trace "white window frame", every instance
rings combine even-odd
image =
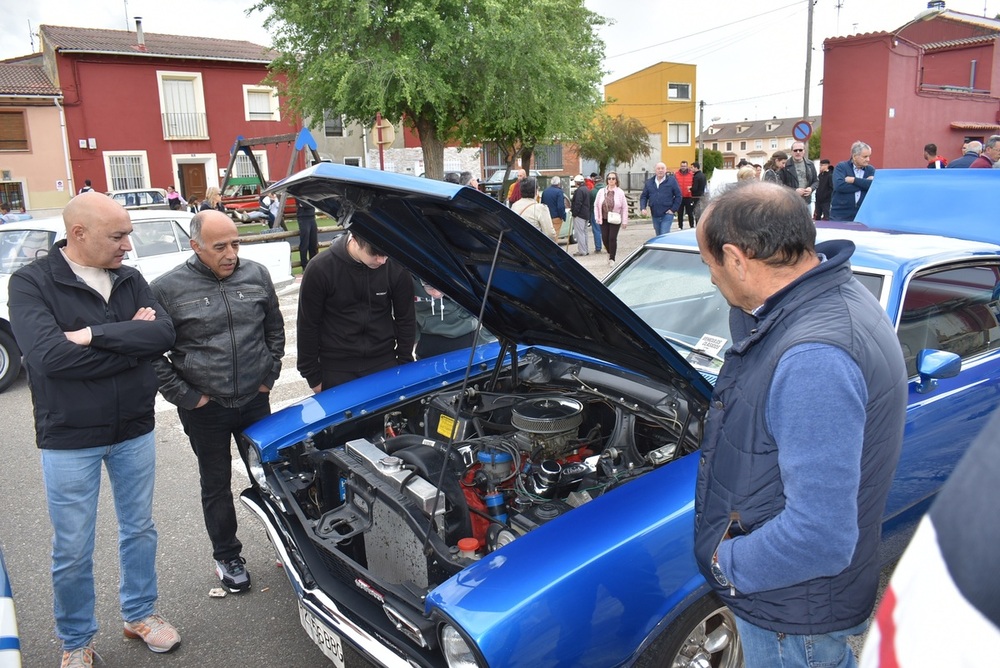
[[[756,140],[755,141],[755,150],[759,150],[763,149],[763,140],[759,139],[758,139]]]
[[[266,86],[243,84],[243,98],[245,114],[245,120],[249,122],[260,121],[281,121],[278,93],[275,88]],[[251,118],[250,103],[250,93],[267,93],[270,106],[270,118]]]
[[[167,133],[166,123],[164,123],[164,140],[170,141],[174,140],[209,139],[207,117],[207,111],[205,103],[202,73],[198,72],[168,71],[157,70],[157,83],[161,116],[168,113],[165,101],[164,86],[164,80],[184,80],[192,82],[195,98],[196,113],[202,114],[205,118],[204,125],[204,132],[199,135],[171,135]]]
[[[363,166],[362,158],[360,155],[355,157],[344,157],[343,164],[353,166]],[[389,171],[388,168],[387,166],[387,171]]]
[[[778,147],[778,142],[777,138],[772,138],[770,141],[770,148],[775,151]]]
[[[668,146],[691,146],[691,123],[668,123],[667,131],[668,141]],[[678,141],[671,140],[672,129],[676,128],[679,130],[682,126],[686,134],[686,140],[684,141],[676,140]]]
[[[105,170],[106,180],[109,190],[115,190],[123,188],[116,188],[113,181],[111,167],[111,162],[110,158],[122,156],[135,156],[139,157],[141,161],[143,182],[137,186],[128,186],[123,189],[136,188],[150,188],[151,186],[148,158],[148,153],[144,150],[126,150],[124,151],[104,151],[102,155]]]
[[[691,84],[683,82],[668,82],[667,91],[667,97],[668,101],[691,101]],[[686,90],[686,96],[681,97],[679,87],[684,87]],[[671,95],[672,91],[677,91],[677,95]]]

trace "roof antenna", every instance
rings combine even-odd
[[[123,0],[124,7],[125,13],[125,27],[126,31],[129,31],[129,13],[127,7],[127,0]]]
[[[31,46],[31,52],[34,53],[35,51],[34,33],[32,29],[30,19],[27,19],[28,28],[29,32],[29,38]]]

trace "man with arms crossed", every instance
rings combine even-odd
[[[9,281],[9,303],[12,326],[28,372],[49,515],[53,527],[52,570],[56,630],[63,648],[62,666],[75,668],[93,665],[93,639],[97,632],[93,563],[96,518],[103,463],[110,480],[119,527],[120,602],[126,638],[141,638],[153,652],[169,652],[182,642],[175,628],[154,611],[158,595],[155,559],[158,537],[152,518],[155,460],[154,404],[157,383],[150,359],[162,354],[175,341],[172,323],[137,270],[121,264],[130,249],[131,220],[125,208],[104,194],[89,191],[72,198],[63,213],[67,236],[46,255],[17,271]]]

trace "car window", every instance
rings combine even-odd
[[[711,282],[710,274],[697,252],[646,248],[606,282],[610,290],[667,340],[699,370],[717,372],[721,365],[722,352],[730,347],[729,307],[722,295]],[[696,348],[710,354],[707,356],[694,354]]]
[[[931,271],[917,276],[907,286],[898,332],[909,376],[916,376],[916,358],[921,349],[941,350],[955,353],[965,359],[1000,347],[1000,328],[998,324],[1000,289],[1000,264],[968,265]]]
[[[188,242],[188,236],[173,220],[157,220],[153,221],[133,221],[133,231],[130,237],[138,257],[149,257],[188,250],[190,246]]]
[[[54,232],[42,230],[4,230],[0,227],[0,273],[10,274],[26,264],[47,253],[54,242],[55,236]]]

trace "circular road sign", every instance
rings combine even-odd
[[[807,120],[803,119],[795,123],[792,129],[792,134],[794,139],[804,142],[808,141],[812,133],[812,124]]]

